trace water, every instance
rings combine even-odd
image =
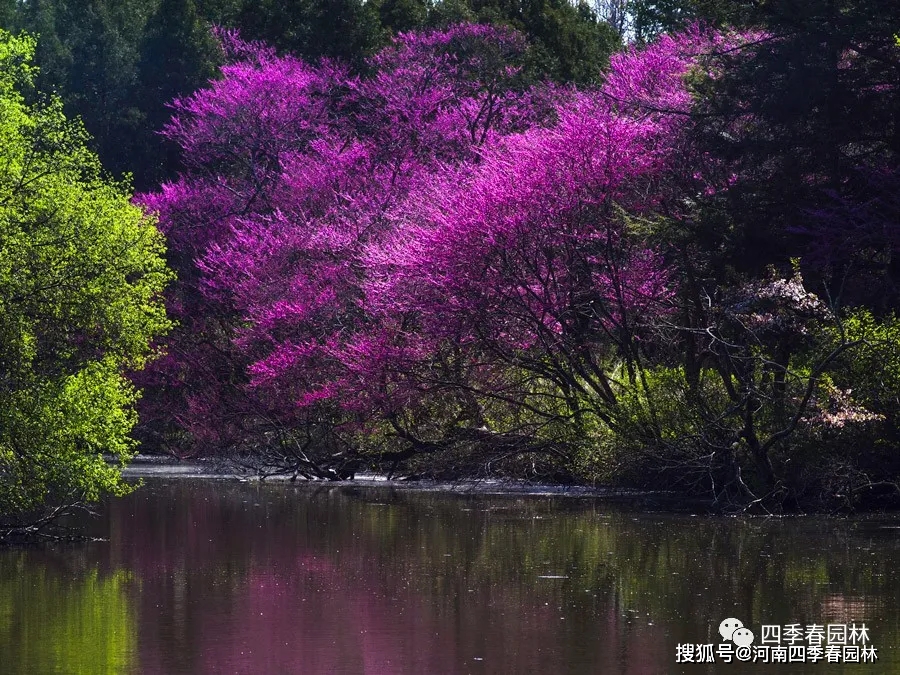
[[[156,478],[130,497],[112,502],[90,527],[109,542],[0,551],[0,673],[205,673],[414,674],[515,673],[883,673],[900,672],[900,521],[888,518],[743,520],[642,513],[587,499],[514,496],[464,496],[402,490]],[[719,643],[718,625],[726,617],[736,617],[758,633],[759,624],[865,622],[879,658],[875,664],[678,664],[677,643]]]

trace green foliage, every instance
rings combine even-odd
[[[727,358],[714,367],[703,367],[690,382],[683,367],[650,366],[632,381],[624,379],[617,390],[617,409],[611,424],[597,426],[577,457],[577,469],[584,477],[602,482],[656,489],[671,489],[711,498],[723,506],[743,504],[746,499],[764,498],[770,508],[854,506],[896,496],[900,464],[900,432],[900,320],[893,316],[878,320],[867,310],[857,308],[839,322],[820,319],[807,325],[810,331],[805,346],[796,346],[791,357],[779,365],[766,346],[766,332],[757,329],[754,335],[755,346],[744,351],[731,342]]]
[[[858,308],[849,313],[842,325],[846,338],[860,343],[835,363],[830,373],[833,384],[831,407],[845,408],[829,416],[828,434],[819,439],[819,453],[823,446],[831,446],[841,468],[840,492],[851,500],[858,495],[869,497],[871,491],[892,493],[900,475],[900,319],[892,314],[882,318],[875,317],[868,309]],[[835,344],[841,339],[840,333],[833,328],[827,337]]]
[[[178,150],[174,143],[168,142],[155,133],[167,125],[172,113],[166,105],[177,98],[191,94],[216,76],[221,58],[220,50],[207,24],[203,21],[193,0],[161,0],[158,9],[148,22],[141,42],[138,68],[139,80],[136,84],[136,102],[140,102],[138,135],[142,139],[137,165],[122,164],[121,169],[138,170],[144,180],[157,181],[171,176],[177,164]]]
[[[435,5],[431,12],[430,24],[438,25],[474,18],[481,23],[509,25],[528,35],[532,43],[531,68],[535,76],[549,77],[557,81],[581,84],[596,84],[608,65],[610,55],[622,47],[621,38],[614,28],[604,21],[584,2],[572,3],[565,0],[472,0],[468,5],[462,0],[446,0]]]
[[[611,55],[621,47],[620,37],[610,25],[600,20],[587,4],[581,2],[575,5],[565,0],[533,0],[523,4],[524,29],[536,40],[538,48],[542,48],[548,59],[542,70],[559,81],[581,84],[594,84],[599,82]]]
[[[693,22],[702,22],[710,26],[744,25],[752,20],[754,4],[743,0],[634,0],[630,4],[635,38],[641,41],[648,41],[660,34],[674,32]]]
[[[375,4],[358,0],[246,0],[234,23],[245,38],[263,40],[283,51],[291,52],[311,60],[328,57],[361,67],[365,58],[385,42],[386,36],[382,30]]]
[[[130,201],[126,186],[104,177],[96,156],[86,148],[88,138],[80,124],[66,120],[59,99],[51,98],[40,104],[27,104],[22,92],[31,88],[37,71],[30,65],[35,39],[0,33],[0,517],[33,510],[49,502],[95,500],[105,493],[125,492],[118,470],[104,462],[104,452],[123,462],[129,458],[133,442],[127,437],[136,420],[132,407],[137,395],[125,372],[141,368],[152,353],[150,341],[169,327],[160,295],[170,275],[164,263],[162,238],[153,224]]]
[[[383,0],[377,5],[380,23],[386,30],[393,34],[410,31],[425,26],[428,18],[428,6],[421,0]]]
[[[87,4],[65,0],[44,0],[17,4],[14,11],[0,13],[0,26],[13,31],[26,30],[39,36],[35,60],[41,71],[36,82],[40,90],[58,92],[65,104],[66,115],[80,117],[93,138],[92,143],[106,168],[118,175],[134,173],[139,187],[145,189],[173,175],[175,164],[158,132],[169,117],[167,105],[175,95],[190,93],[214,75],[222,57],[209,32],[209,25],[191,0],[99,0]],[[225,6],[210,8],[225,12]]]
[[[141,130],[144,103],[134,96],[143,27],[153,8],[138,0],[122,2],[93,2],[87,5],[63,1],[26,3],[12,26],[40,35],[35,59],[41,70],[37,83],[40,90],[58,92],[65,102],[67,114],[80,116],[96,140],[96,147],[109,168],[120,173],[130,169],[130,159],[140,152]]]
[[[643,371],[633,384],[625,379],[617,389],[617,406],[612,424],[596,426],[591,445],[579,456],[579,465],[583,474],[597,480],[641,487],[678,487],[689,492],[706,489],[709,476],[709,446],[723,440],[718,437],[720,430],[710,423],[710,412],[727,408],[728,397],[719,377],[714,371],[707,369],[702,371],[696,384],[692,387],[687,380],[683,367],[656,366]]]
[[[837,363],[832,371],[835,382],[841,387],[852,388],[854,399],[871,411],[887,416],[889,420],[900,421],[900,341],[900,318],[893,314],[879,320],[868,309],[858,308],[849,313],[842,326],[847,339],[862,342]],[[835,327],[829,331],[829,338],[836,343],[841,337]]]
[[[435,3],[430,7],[428,15],[428,25],[431,27],[438,27],[447,26],[458,23],[469,22],[476,22],[476,17],[475,12],[466,0],[442,0]]]

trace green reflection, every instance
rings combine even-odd
[[[3,673],[64,673],[68,675],[109,675],[132,672],[136,649],[136,617],[126,592],[130,581],[128,574],[122,571],[102,575],[97,568],[73,573],[69,570],[55,570],[49,565],[34,560],[35,552],[4,553],[0,558],[0,650]]]
[[[638,513],[612,508],[607,504],[574,504],[563,500],[481,497],[463,500],[442,495],[405,493],[377,497],[387,504],[376,507],[334,492],[330,511],[346,513],[358,545],[371,553],[361,574],[381,574],[383,580],[402,578],[415,586],[417,595],[443,601],[484,589],[481,602],[523,613],[554,607],[560,611],[545,614],[549,623],[561,617],[580,624],[581,632],[572,636],[560,630],[554,639],[566,641],[563,652],[581,651],[582,663],[609,665],[602,646],[644,631],[644,645],[661,647],[655,672],[682,672],[674,662],[674,648],[678,642],[718,642],[717,629],[720,620],[733,615],[753,627],[763,624],[865,622],[880,653],[877,664],[827,664],[828,673],[867,673],[900,672],[893,649],[900,641],[900,578],[895,574],[900,556],[895,521],[812,518],[758,519],[694,518],[683,515]],[[754,665],[721,663],[721,672],[753,672]],[[794,664],[790,673],[813,672],[820,666]],[[639,648],[634,647],[622,659],[638,661]],[[591,642],[603,625],[603,638]]]

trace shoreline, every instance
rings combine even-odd
[[[284,474],[263,477],[255,473],[235,471],[233,462],[219,458],[182,460],[160,455],[137,455],[122,471],[122,476],[127,479],[159,478],[168,479],[226,480],[244,482],[290,483],[320,488],[324,486],[339,488],[387,488],[429,492],[442,492],[464,495],[507,495],[588,498],[665,506],[670,510],[709,507],[703,500],[686,500],[683,495],[669,492],[584,485],[559,484],[500,478],[461,478],[455,481],[420,478],[413,479],[389,478],[383,474],[360,472],[353,479],[335,480],[308,480],[301,478],[292,481],[290,475]]]
[[[769,518],[817,516],[831,517],[864,516],[899,516],[900,511],[888,508],[858,508],[850,510],[805,510],[776,513],[752,511],[735,506],[731,509],[716,507],[710,500],[670,491],[540,482],[509,478],[492,478],[463,477],[456,480],[443,480],[424,478],[389,478],[383,474],[360,472],[350,479],[334,480],[309,480],[299,477],[294,481],[289,474],[262,476],[237,466],[232,460],[217,458],[180,460],[167,455],[138,455],[121,471],[124,479],[231,481],[243,483],[274,483],[320,490],[324,488],[340,490],[367,489],[386,489],[410,492],[429,492],[465,496],[550,497],[580,499],[628,505],[639,510],[721,517]]]

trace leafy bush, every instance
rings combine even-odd
[[[134,447],[128,435],[136,421],[133,405],[138,394],[127,378],[128,371],[141,368],[152,354],[151,340],[169,328],[160,296],[170,275],[163,259],[163,241],[152,221],[130,202],[126,186],[106,179],[94,154],[87,149],[87,138],[81,124],[65,120],[59,100],[52,98],[41,104],[27,105],[22,92],[30,90],[35,71],[30,65],[35,40],[0,32],[0,309],[0,523],[51,503],[71,503],[97,499],[104,493],[120,494],[127,489],[117,468],[106,463],[104,453],[124,463]]]

